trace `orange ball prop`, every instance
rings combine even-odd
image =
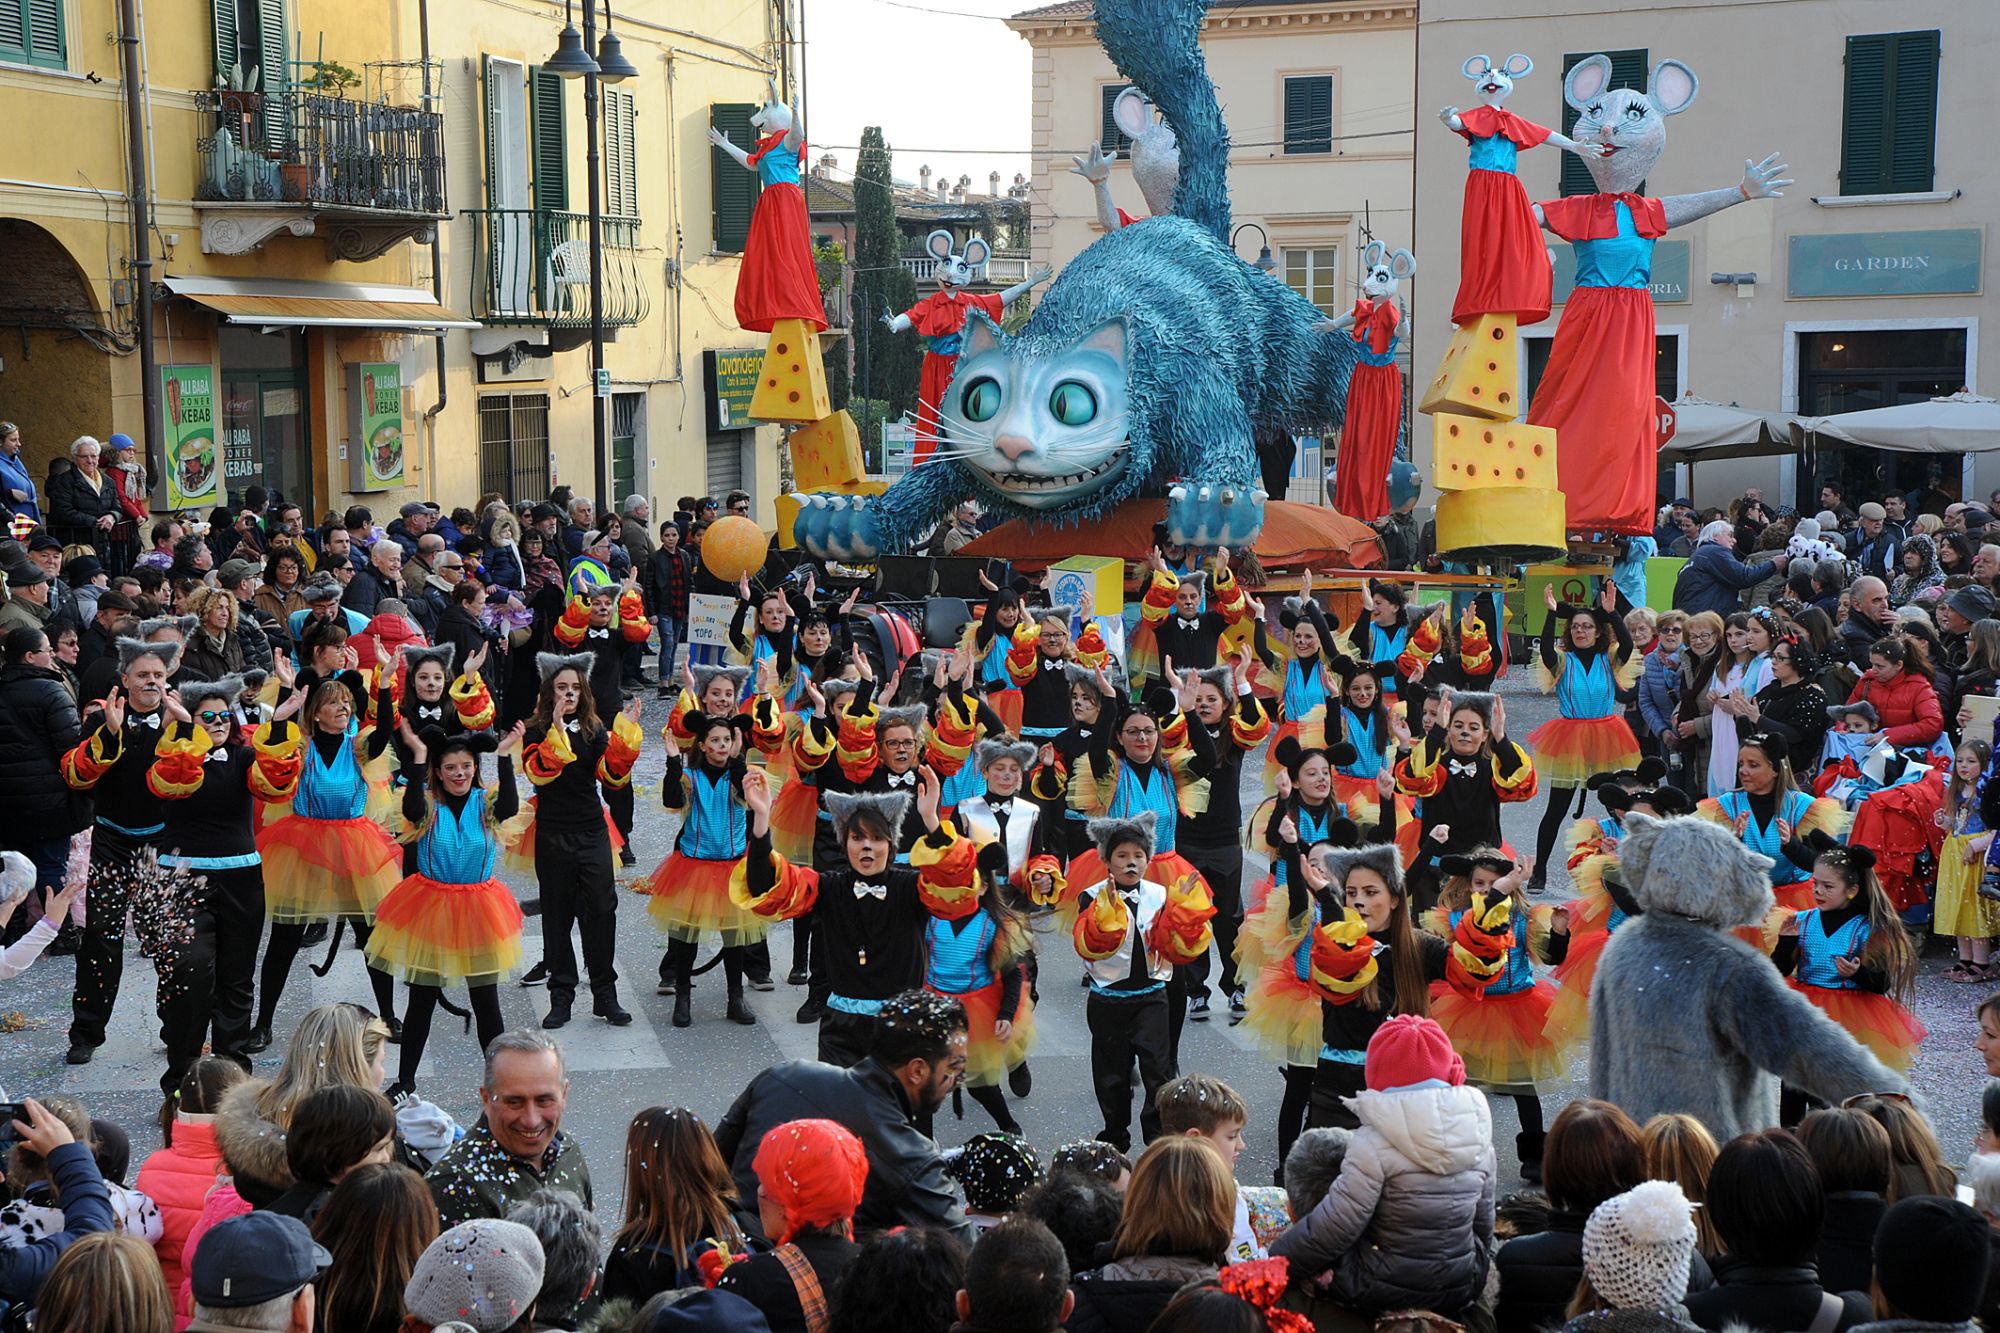
[[[720,580],[732,584],[761,568],[767,559],[768,537],[753,519],[739,515],[730,515],[714,521],[705,532],[701,546],[701,555],[705,567]]]

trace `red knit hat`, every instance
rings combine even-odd
[[[838,1123],[823,1119],[789,1121],[770,1130],[761,1141],[752,1164],[763,1193],[779,1206],[785,1218],[783,1235],[773,1238],[776,1244],[787,1244],[800,1229],[824,1227],[851,1219],[861,1201],[868,1170],[867,1158],[858,1137]]]
[[[1409,1086],[1429,1080],[1438,1080],[1453,1086],[1462,1085],[1466,1078],[1465,1065],[1442,1028],[1433,1019],[1401,1014],[1388,1019],[1370,1039],[1366,1053],[1365,1076],[1367,1089],[1380,1092]]]

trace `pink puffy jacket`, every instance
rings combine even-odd
[[[214,1137],[212,1116],[183,1114],[176,1117],[172,1146],[150,1154],[139,1168],[135,1187],[153,1199],[162,1214],[163,1235],[156,1248],[169,1291],[178,1291],[183,1277],[182,1255],[187,1236],[202,1213],[209,1195],[226,1171]]]

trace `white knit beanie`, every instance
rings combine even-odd
[[[1691,1258],[1697,1239],[1691,1204],[1676,1183],[1650,1180],[1597,1206],[1586,1221],[1583,1245],[1584,1272],[1595,1292],[1614,1308],[1630,1310],[1660,1310],[1679,1306],[1684,1301],[1689,1281]]]

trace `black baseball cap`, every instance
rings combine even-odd
[[[212,1308],[241,1308],[261,1304],[290,1294],[313,1282],[332,1262],[328,1251],[314,1242],[308,1229],[299,1219],[266,1211],[255,1211],[224,1220],[202,1235],[189,1272],[194,1302]]]
[[[63,550],[63,543],[54,537],[45,529],[38,529],[29,540],[28,547],[29,551],[52,550]]]

